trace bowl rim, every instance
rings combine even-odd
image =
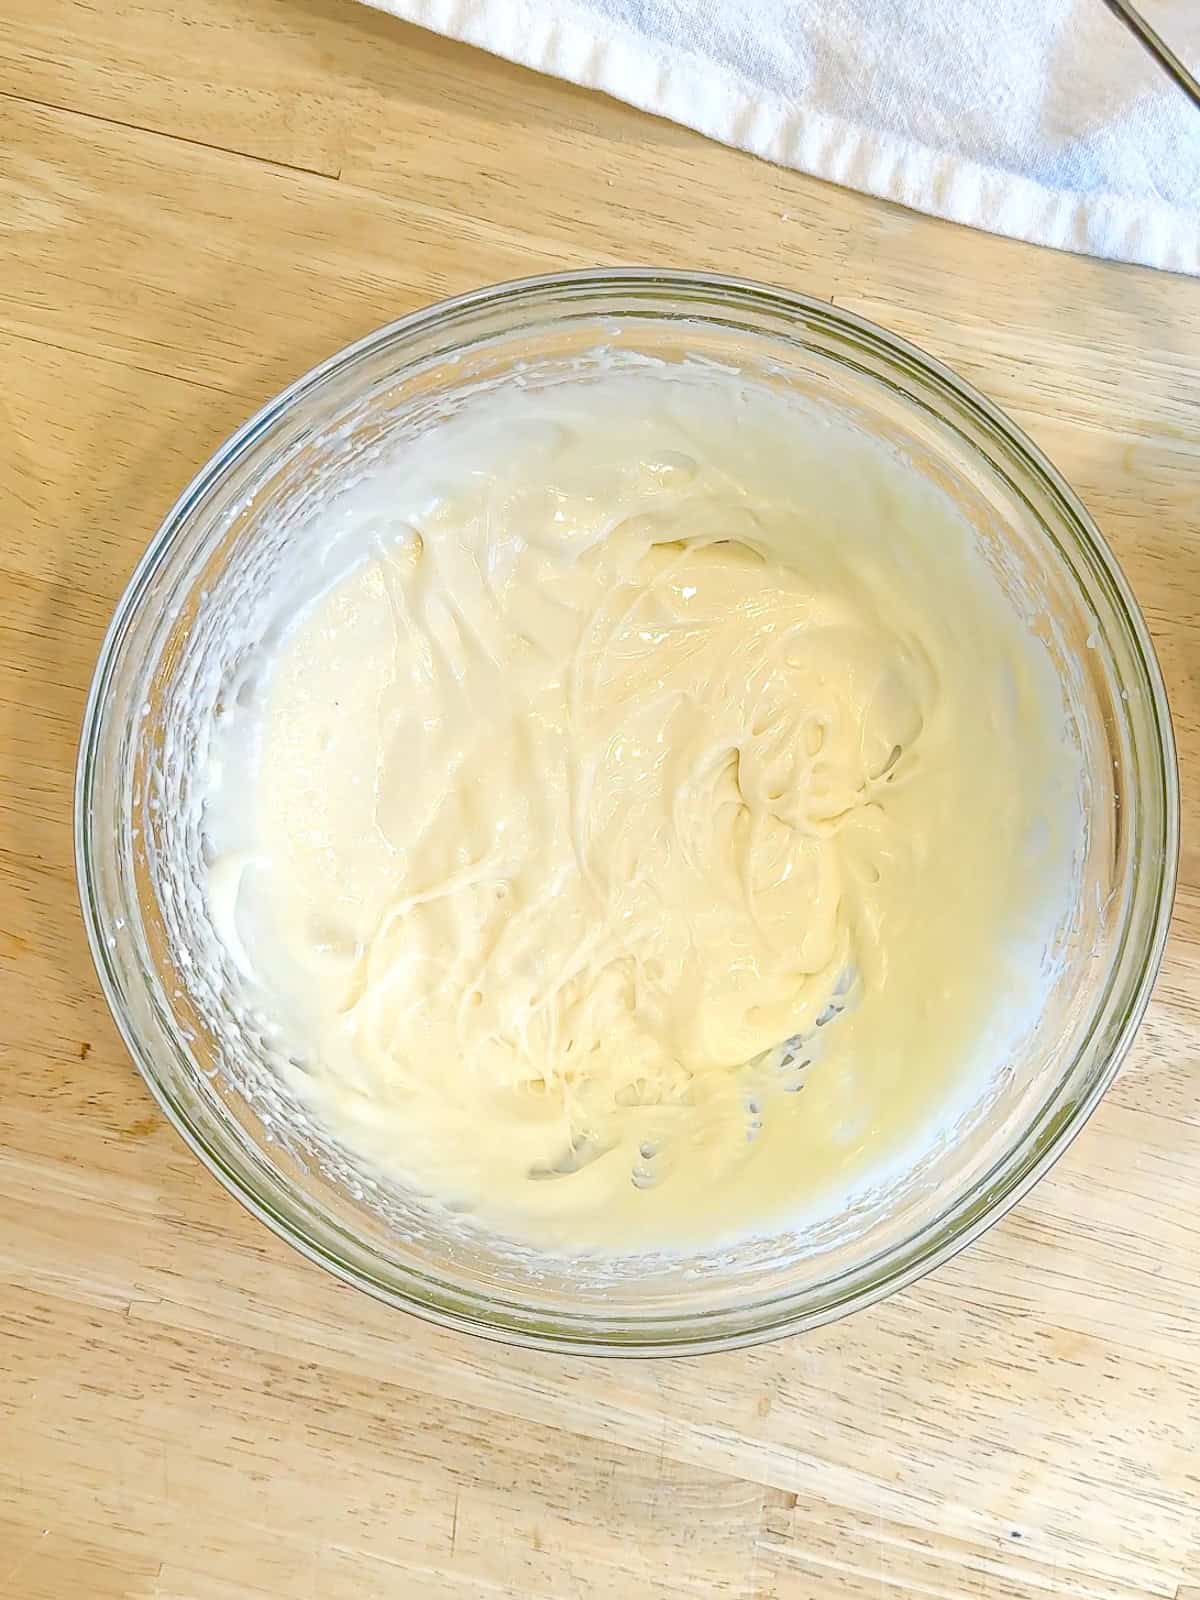
[[[1064,1154],[1110,1087],[1146,1011],[1166,948],[1177,877],[1179,846],[1179,773],[1166,689],[1149,632],[1118,561],[1077,495],[1037,445],[1002,410],[951,369],[904,338],[845,308],[803,293],[720,273],[641,267],[585,269],[506,280],[426,305],[368,333],[310,368],[252,414],[215,450],[182,491],[150,540],[118,601],[100,646],[82,718],[74,784],[74,843],[77,886],[88,943],[106,1003],[138,1071],[169,1122],[220,1185],[291,1247],[344,1282],[437,1325],[520,1346],[577,1354],[648,1356],[700,1354],[755,1345],[828,1323],[891,1295],[945,1263],[1002,1218]],[[456,1303],[474,1298],[457,1288],[446,1298],[400,1291],[343,1261],[266,1203],[207,1141],[187,1108],[168,1093],[150,1050],[137,1035],[120,996],[120,982],[106,944],[93,878],[90,803],[96,737],[123,635],[192,510],[271,425],[329,378],[397,339],[410,338],[504,305],[535,305],[544,297],[633,292],[681,297],[680,320],[702,320],[717,299],[807,322],[818,320],[933,380],[1015,451],[1066,516],[1124,618],[1148,685],[1161,787],[1163,842],[1149,933],[1138,974],[1106,1061],[1035,1153],[977,1212],[969,1214],[984,1179],[977,1180],[958,1201],[958,1215],[943,1236],[921,1246],[932,1225],[882,1253],[909,1255],[896,1269],[830,1297],[817,1309],[787,1309],[787,1293],[735,1309],[630,1318],[597,1331],[577,1314],[551,1314],[520,1307],[516,1301],[489,1300],[482,1316]],[[742,1317],[737,1326],[705,1328]]]

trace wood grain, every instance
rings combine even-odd
[[[1193,1599],[1200,1594],[1200,630],[1200,283],[1056,254],[950,227],[780,171],[631,110],[433,38],[341,0],[7,0],[0,22],[0,1246],[0,1596],[30,1600],[316,1600],[732,1596],[742,1600]],[[838,300],[919,341],[1009,408],[1071,478],[1110,537],[1146,612],[1168,679],[1183,765],[1185,833],[1174,934],[1151,1012],[1116,1087],[1054,1173],[986,1239],[910,1291],[841,1325],[755,1352],[668,1363],[587,1362],[500,1350],[389,1312],[305,1265],[217,1189],[164,1124],[129,1063],[97,991],[76,909],[70,837],[72,770],[85,689],[105,623],[136,558],[178,489],[243,415],[316,359],[417,304],[491,280],[572,265],[648,260],[746,273]]]

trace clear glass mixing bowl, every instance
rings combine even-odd
[[[132,579],[104,641],[85,714],[76,790],[76,850],[84,916],[103,990],[132,1055],[166,1114],[217,1177],[278,1234],[349,1282],[433,1320],[525,1344],[592,1352],[695,1352],[747,1343],[810,1327],[876,1300],[945,1260],[1004,1212],[1052,1163],[1085,1121],[1114,1075],[1147,1003],[1167,933],[1178,846],[1177,776],[1167,703],[1150,642],[1126,583],[1084,508],[1039,450],[991,404],[914,347],[843,310],[779,290],[717,276],[639,270],[572,274],[493,287],[425,310],[372,334],[299,380],[240,429],[197,476],[164,522]],[[164,772],[160,755],[201,637],[227,625],[255,563],[288,558],[287,539],[266,550],[262,530],[288,505],[369,457],[393,428],[425,426],[481,381],[535,382],[545,364],[588,361],[603,346],[672,361],[706,359],[838,410],[891,444],[951,496],[1021,595],[1063,671],[1092,782],[1079,900],[1060,979],[1027,1050],[1001,1073],[977,1119],[931,1151],[914,1179],[806,1236],[758,1240],[700,1258],[609,1263],[552,1261],[490,1239],[354,1166],[277,1086],[259,1058],[256,1023],[198,984],[189,953],[189,905],[155,867],[182,821],[187,776]]]

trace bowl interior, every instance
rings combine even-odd
[[[1173,760],[1163,692],[1143,628],[1118,572],[1081,508],[1028,442],[958,381],[899,342],[833,308],[722,280],[631,274],[536,282],[476,295],[384,330],[302,380],[237,434],[183,496],[143,562],[114,620],[93,685],[81,755],[77,822],[83,904],[103,982],[130,1049],[155,1093],[202,1158],[267,1222],[334,1271],[396,1303],[503,1337],[575,1348],[704,1349],[812,1324],[886,1292],[947,1255],[1027,1186],[1083,1119],[1109,1080],[1145,1004],[1164,937],[1176,849]],[[688,1257],[564,1261],[492,1237],[352,1161],[292,1097],[277,1069],[266,1020],[232,1001],[217,964],[196,961],[197,940],[214,939],[198,878],[168,869],[169,860],[203,861],[203,833],[188,804],[205,719],[219,712],[239,665],[227,648],[276,564],[295,560],[305,507],[363,469],[398,435],[424,431],[485,386],[593,371],[605,351],[727,368],[838,413],[885,442],[943,491],[973,527],[992,568],[1056,663],[1088,771],[1087,822],[1079,843],[1079,899],[1065,925],[1059,976],[1034,1034],[953,1129],[910,1170],[868,1192],[831,1222]]]

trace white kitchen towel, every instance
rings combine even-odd
[[[371,0],[396,15],[533,68],[601,91],[765,158],[954,221],[1070,250],[1200,275],[1200,115],[1099,0]],[[1200,66],[1200,0],[1141,0],[1144,14],[1185,61]]]

